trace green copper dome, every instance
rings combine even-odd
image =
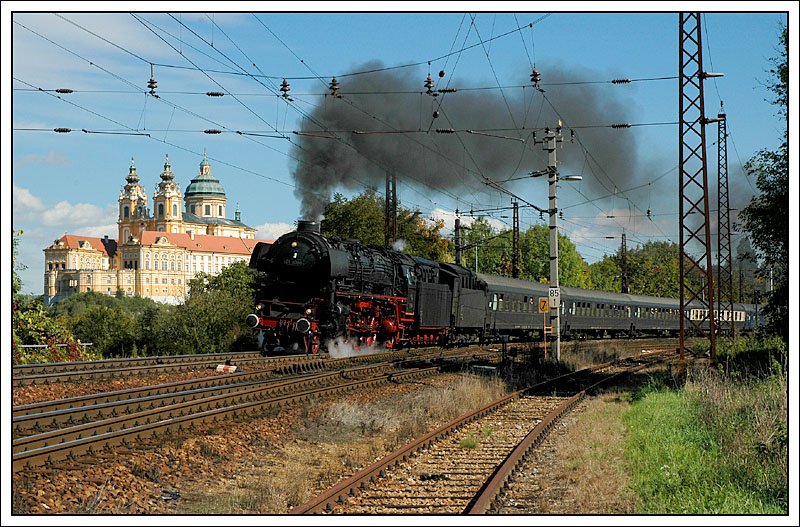
[[[225,193],[224,189],[218,180],[212,176],[210,166],[205,155],[200,165],[200,174],[193,179],[187,187],[183,198],[199,197],[203,196],[218,197],[218,196],[225,197]]]

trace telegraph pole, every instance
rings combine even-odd
[[[385,220],[384,224],[385,242],[385,247],[391,247],[397,238],[397,209],[396,186],[396,178],[395,173],[386,172],[385,213]]]
[[[455,234],[455,263],[461,266],[462,260],[461,231],[460,218],[457,217],[455,220],[455,228],[454,226]]]
[[[519,278],[520,245],[519,220],[519,209],[517,201],[513,201],[513,242],[512,265],[512,278]]]
[[[623,232],[621,236],[621,293],[626,294],[629,292],[628,285],[628,278],[627,259],[626,255],[627,251],[626,244],[626,234]]]
[[[550,322],[555,340],[553,351],[556,362],[560,361],[560,294],[558,270],[558,238],[557,219],[558,215],[557,200],[557,185],[558,179],[556,151],[556,144],[563,141],[561,130],[561,121],[555,131],[546,127],[544,138],[541,142],[544,150],[548,151],[548,163],[547,167],[549,188],[549,205],[548,210],[550,221],[549,225],[550,229],[549,251],[550,255],[550,279],[549,290],[550,312]]]

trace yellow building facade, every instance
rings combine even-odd
[[[180,303],[188,292],[188,281],[199,272],[215,274],[236,261],[248,261],[256,244],[255,229],[242,223],[238,206],[233,220],[226,218],[227,200],[223,187],[212,174],[210,164],[204,155],[199,173],[181,194],[168,158],[152,199],[153,211],[149,206],[146,190],[141,184],[133,160],[118,199],[118,239],[65,234],[44,250],[45,260],[44,293],[46,302],[53,303],[77,292],[93,291],[113,296],[118,291],[130,296],[136,295],[167,303]]]

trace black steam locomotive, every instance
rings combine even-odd
[[[460,344],[498,340],[504,336],[522,339],[541,338],[549,320],[540,312],[539,301],[548,297],[548,286],[544,284],[477,273],[455,264],[439,263],[386,248],[367,247],[358,241],[323,237],[316,222],[300,221],[297,230],[282,236],[272,244],[258,243],[248,266],[264,273],[256,294],[256,312],[247,316],[247,323],[258,331],[262,354],[293,353],[317,353],[335,343],[346,342],[356,346],[396,348],[410,346]],[[672,335],[679,331],[679,300],[562,287],[559,310],[562,338],[577,337]],[[735,304],[733,310],[715,314],[719,320],[732,320],[738,332],[751,330],[758,323],[755,305]],[[691,320],[707,320],[707,312],[698,306],[690,309]]]

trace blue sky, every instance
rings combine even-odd
[[[407,171],[397,177],[400,202],[451,226],[455,211],[509,206],[510,198],[480,183],[481,176],[500,181],[545,168],[545,155],[530,143],[529,129],[555,125],[555,110],[582,140],[558,150],[561,174],[582,173],[584,181],[560,185],[559,204],[565,214],[560,226],[589,263],[615,251],[624,229],[630,246],[648,241],[677,240],[678,86],[675,77],[678,72],[678,12],[638,13],[586,13],[565,11],[597,6],[571,3],[554,4],[561,12],[527,12],[534,3],[464,4],[472,8],[500,5],[505,12],[373,13],[252,13],[267,4],[236,3],[236,13],[179,13],[184,4],[136,3],[114,9],[146,9],[135,13],[9,12],[43,8],[31,3],[3,4],[3,24],[14,48],[3,64],[4,228],[22,229],[20,255],[25,292],[42,293],[43,249],[64,233],[116,237],[116,200],[132,157],[151,197],[167,154],[182,189],[196,176],[204,150],[227,193],[230,217],[238,202],[244,222],[259,229],[259,238],[272,238],[291,228],[302,212],[296,188],[317,176],[295,179],[298,155],[334,142],[293,133],[314,130],[314,121],[337,103],[377,130],[448,126],[461,131],[425,145],[421,157],[409,150]],[[775,57],[780,25],[787,23],[788,2],[703,4],[704,70],[724,72],[725,77],[706,82],[706,114],[714,116],[722,98],[728,117],[728,155],[732,207],[746,206],[755,188],[739,165],[760,149],[777,147],[782,129],[764,84],[769,82],[769,57]],[[385,161],[380,153],[356,160],[353,171],[328,188],[350,195],[372,185],[381,190]],[[395,94],[383,84],[379,94],[348,94],[347,89],[371,83],[370,74],[348,75],[376,67],[376,60],[399,90],[421,92]],[[534,205],[547,207],[547,186],[539,178],[504,183],[507,188]],[[502,121],[514,124],[477,143],[464,142],[464,129],[488,130]],[[434,98],[421,93],[429,71],[438,87],[455,87],[461,91]],[[716,126],[709,126],[709,177],[716,178]],[[397,133],[371,136],[381,149],[398,148]],[[331,76],[337,76],[343,96],[339,101],[324,95]],[[544,95],[531,89],[529,79],[533,65],[541,72]],[[160,99],[145,95],[152,62]],[[538,213],[523,208],[522,229],[540,221]],[[719,13],[718,7],[743,10],[753,5],[776,12]],[[292,101],[280,98],[278,88],[284,77],[290,82]],[[428,9],[417,4],[377,4],[379,9]],[[283,9],[311,9],[329,4],[283,4]],[[491,218],[495,225],[511,224],[509,211]],[[351,132],[341,130],[345,151],[356,143]],[[612,130],[607,126],[621,121],[639,125],[627,130]],[[507,153],[528,147],[530,151],[509,162]],[[612,85],[605,81],[618,78],[636,79],[630,84]],[[420,133],[408,135],[416,146],[429,139]],[[360,9],[374,4],[342,4],[338,9]],[[58,126],[77,130],[64,135],[48,131]],[[57,88],[71,88],[76,92],[55,97]],[[208,91],[225,91],[224,97],[206,97]],[[454,169],[438,172],[442,159]],[[212,128],[224,131],[213,136],[202,131]]]

